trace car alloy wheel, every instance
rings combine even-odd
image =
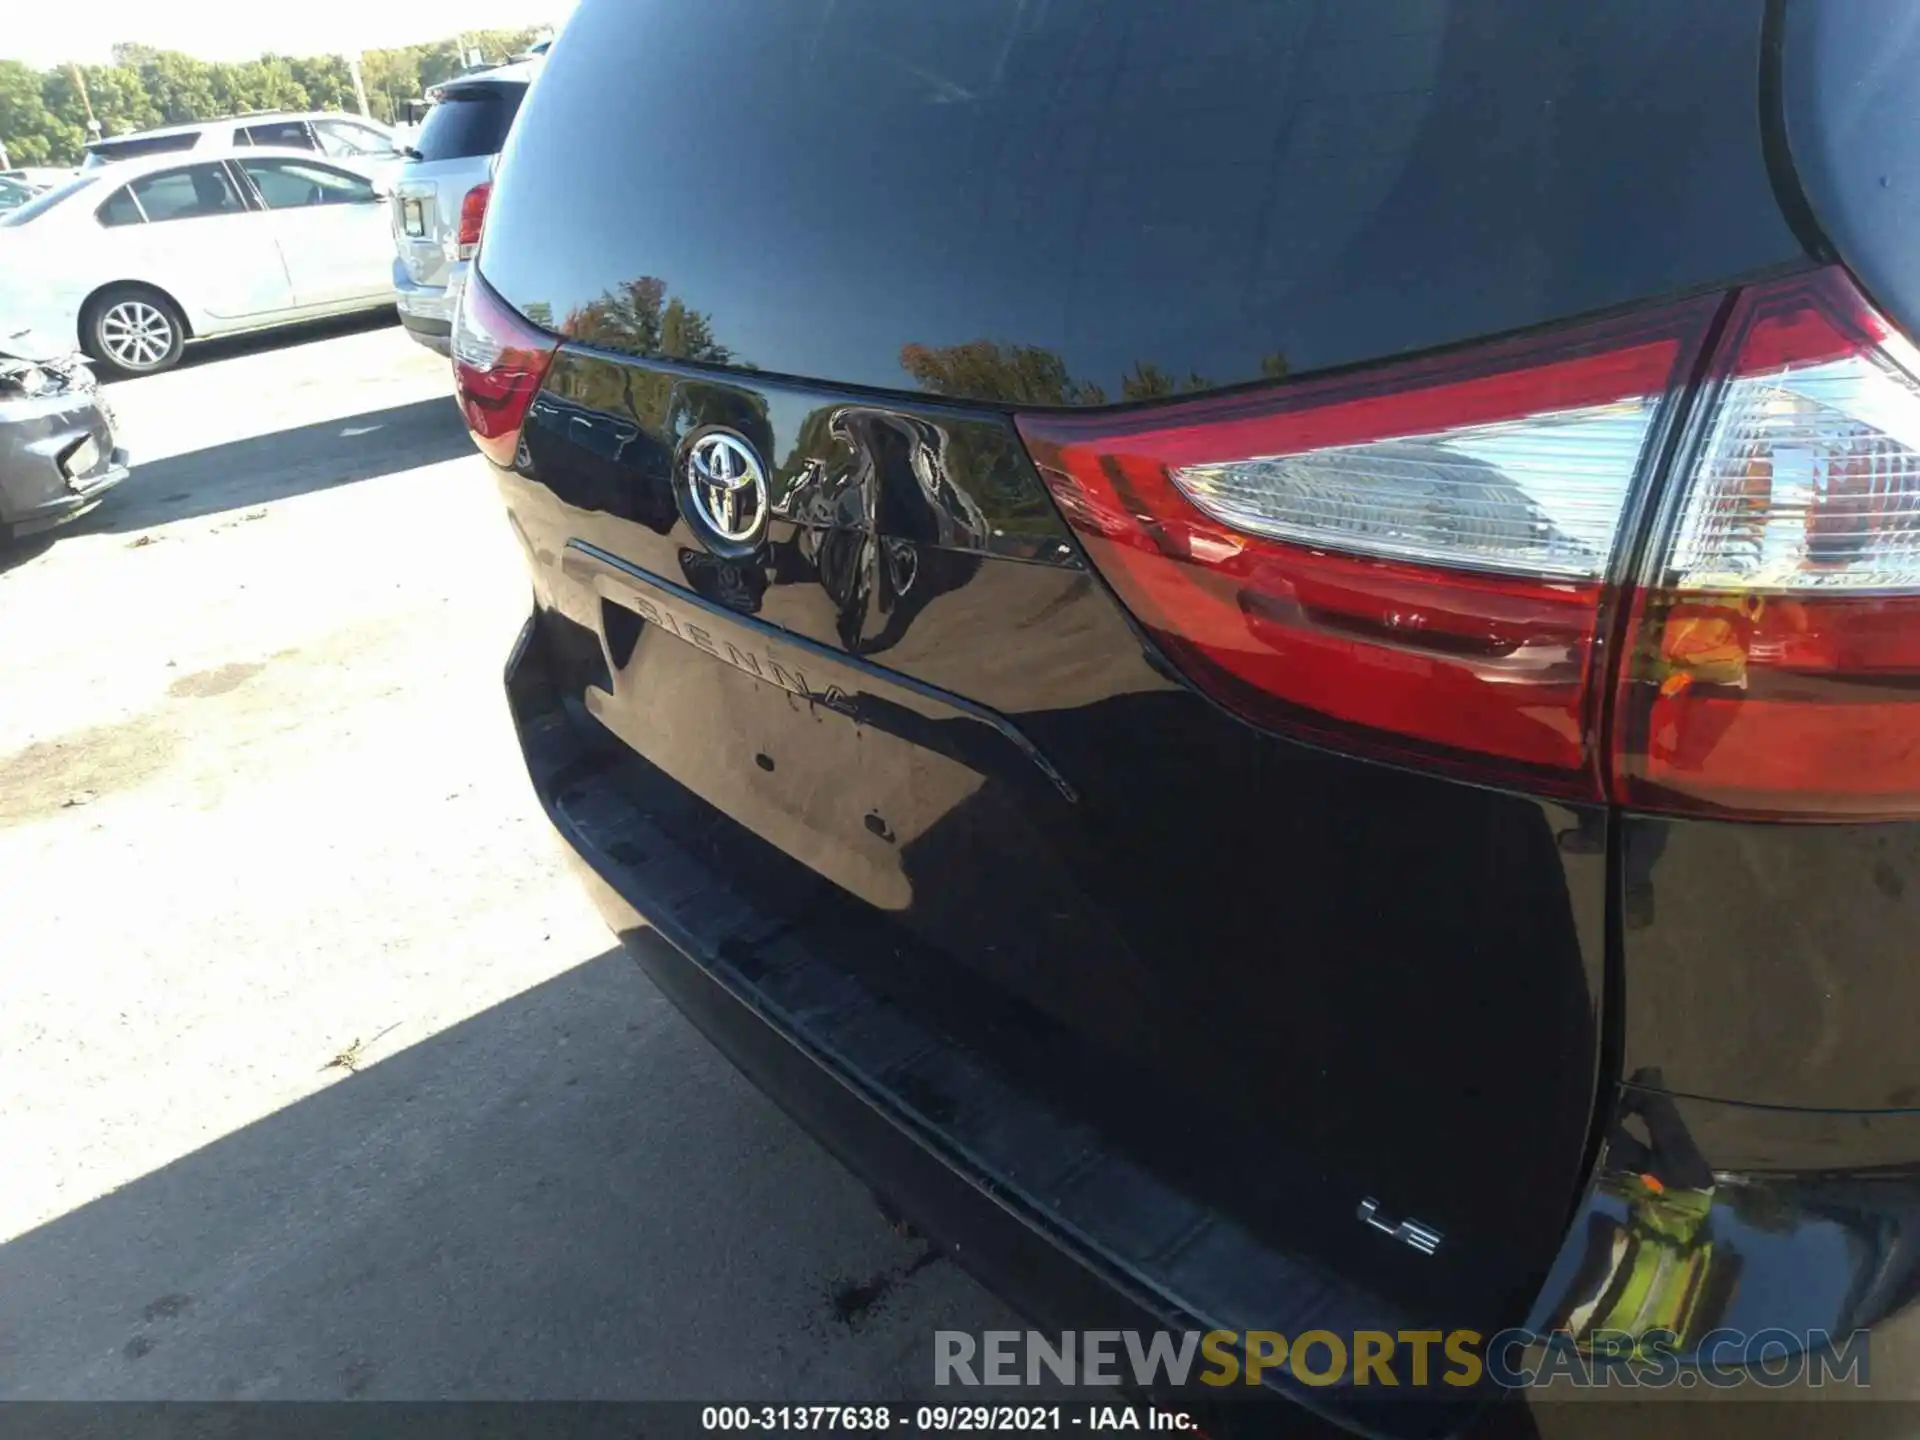
[[[114,363],[127,370],[146,370],[160,365],[175,346],[174,324],[160,308],[144,300],[130,298],[117,302],[102,314],[99,324],[100,343]]]

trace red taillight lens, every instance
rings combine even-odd
[[[513,464],[524,419],[560,341],[518,314],[497,295],[476,270],[470,274],[461,292],[452,331],[451,346],[457,397],[475,444],[491,459],[504,467]]]
[[[1652,484],[1650,453],[1677,413],[1717,299],[1539,341],[1493,347],[1434,362],[1125,415],[1030,415],[1017,421],[1049,487],[1101,573],[1168,656],[1202,689],[1249,720],[1311,740],[1558,795],[1603,798],[1635,808],[1732,817],[1847,820],[1920,817],[1920,351],[1876,313],[1841,271],[1830,270],[1740,292],[1701,388],[1700,413],[1648,540],[1644,584],[1616,590],[1624,523]],[[1622,605],[1631,607],[1612,679],[1595,671],[1602,639]],[[1594,753],[1610,688],[1612,755],[1604,767]]]
[[[457,242],[458,259],[470,260],[476,255],[481,237],[491,189],[491,182],[485,182],[468,190],[462,201]]]
[[[1651,442],[1692,365],[1717,301],[1707,300],[1643,318],[1371,373],[1123,416],[1029,415],[1017,421],[1044,478],[1102,574],[1174,662],[1213,698],[1257,723],[1326,743],[1439,765],[1482,779],[1598,799],[1594,654],[1606,620],[1608,566]]]
[[[1616,702],[1615,796],[1633,807],[1758,817],[1852,819],[1920,816],[1920,366],[1914,347],[1883,321],[1839,271],[1745,291],[1730,318],[1696,447],[1656,543],[1647,584],[1638,594]]]

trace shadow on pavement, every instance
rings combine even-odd
[[[47,551],[58,537],[60,528],[50,531],[45,531],[23,538],[16,539],[0,536],[0,577],[12,569],[36,559]]]
[[[95,510],[66,527],[68,533],[118,533],[260,504],[385,475],[474,453],[459,410],[450,394],[360,414],[339,417],[141,463],[136,455],[132,475]]]
[[[0,1246],[0,1399],[614,1398],[841,1402],[928,1392],[934,1326],[978,1328],[1005,1314],[947,1263],[926,1266],[923,1247],[889,1233],[865,1189],[748,1086],[615,949],[395,1054]],[[852,1318],[836,1311],[836,1298],[858,1284],[875,1302]],[[394,1017],[368,1015],[368,1036]]]

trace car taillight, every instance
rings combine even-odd
[[[1616,700],[1614,787],[1618,799],[1637,808],[1803,819],[1858,819],[1920,816],[1920,357],[1837,270],[1744,291],[1730,316],[1689,458],[1660,527],[1638,595]]]
[[[468,190],[462,200],[457,241],[457,257],[462,260],[472,260],[477,253],[491,190],[491,181],[474,186]]]
[[[514,462],[521,426],[560,341],[513,311],[475,270],[462,287],[452,328],[451,347],[457,397],[475,444],[494,462],[507,467]]]
[[[1051,492],[1119,599],[1195,685],[1248,720],[1312,741],[1550,794],[1705,816],[1821,820],[1920,817],[1920,351],[1877,314],[1841,270],[1829,269],[1621,321],[1354,376],[1124,414],[1020,415],[1017,422]],[[1698,374],[1696,414],[1660,497],[1654,461]],[[1626,581],[1637,515],[1654,507],[1638,584]],[[1722,310],[1721,339],[1703,365],[1699,346]],[[1624,612],[1617,655],[1603,654]]]
[[[1050,489],[1102,574],[1171,660],[1211,697],[1254,722],[1314,741],[1555,794],[1600,798],[1596,656],[1611,616],[1608,572],[1639,479],[1690,373],[1719,302],[1711,297],[1656,314],[1369,372],[1124,415],[1023,415],[1017,422]]]

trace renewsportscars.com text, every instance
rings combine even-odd
[[[1290,1336],[1274,1331],[1088,1331],[1045,1334],[1036,1331],[934,1332],[934,1384],[952,1386],[1256,1386],[1282,1374],[1306,1386],[1467,1389],[1488,1382],[1511,1389],[1562,1385],[1623,1388],[1865,1385],[1869,1383],[1868,1334],[1861,1330],[1834,1337],[1824,1331],[1715,1329],[1683,1351],[1677,1334],[1663,1330],[1635,1336],[1601,1329],[1583,1334],[1505,1330],[1488,1337],[1469,1329],[1337,1332],[1316,1328]]]

